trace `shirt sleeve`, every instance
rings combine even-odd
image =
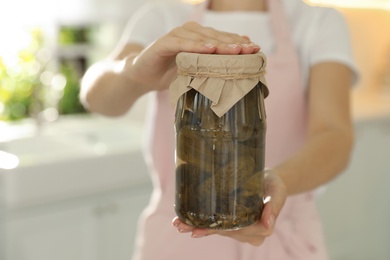
[[[353,54],[353,50],[348,25],[343,15],[339,11],[329,8],[325,8],[321,15],[322,15],[321,19],[317,19],[318,23],[314,26],[312,39],[309,52],[309,62],[310,66],[323,62],[327,62],[331,61],[335,62],[339,62],[349,67],[352,71],[354,75],[354,82],[355,84],[359,77],[359,73]]]
[[[130,18],[128,22],[122,35],[121,41],[125,43],[136,43],[146,47],[154,41],[166,33],[166,22],[165,15],[161,7],[153,2],[148,2],[139,8]]]

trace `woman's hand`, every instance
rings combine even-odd
[[[143,50],[131,63],[130,77],[135,81],[147,86],[151,87],[156,90],[167,89],[176,72],[175,56],[180,52],[188,52],[208,54],[249,54],[256,53],[260,50],[259,46],[251,42],[248,37],[216,30],[208,27],[204,27],[195,22],[189,22],[181,26],[176,28]]]
[[[285,185],[279,176],[268,169],[265,174],[265,182],[266,202],[261,219],[255,224],[238,230],[230,231],[203,229],[195,228],[184,223],[177,217],[172,222],[173,226],[177,228],[178,232],[183,233],[192,233],[192,237],[199,238],[211,235],[219,235],[232,238],[244,243],[248,243],[255,246],[260,246],[264,241],[268,237],[273,233],[276,220],[286,200],[287,193]]]

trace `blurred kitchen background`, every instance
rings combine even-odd
[[[142,155],[145,128],[144,121],[148,97],[143,97],[125,117],[111,119],[87,113],[78,101],[79,79],[91,63],[106,56],[116,44],[128,19],[146,0],[71,0],[65,1],[29,0],[15,0],[0,2],[0,260],[129,260],[131,255],[138,216],[148,200],[151,189],[149,177]],[[362,73],[360,82],[353,91],[352,107],[356,129],[356,145],[351,164],[344,174],[331,183],[319,197],[318,204],[323,218],[331,260],[390,260],[390,208],[388,202],[390,198],[390,0],[310,0],[310,4],[334,6],[343,12],[350,26],[356,60]]]

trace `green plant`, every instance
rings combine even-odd
[[[61,62],[60,71],[66,78],[67,82],[63,92],[63,95],[59,102],[58,107],[58,112],[61,114],[70,114],[85,113],[86,111],[79,100],[80,80],[82,71],[76,67],[78,63],[71,60],[65,60]]]
[[[22,33],[26,43],[13,49],[14,42],[9,39],[8,49],[0,53],[0,120],[5,121],[13,121],[30,117],[39,117],[39,113],[47,108],[53,108],[57,109],[59,114],[64,114],[85,113],[86,111],[79,101],[79,82],[85,68],[77,68],[77,63],[70,60],[64,60],[60,61],[59,72],[65,78],[66,82],[64,88],[59,92],[55,87],[51,81],[55,74],[48,69],[52,61],[50,58],[51,54],[49,50],[45,49],[44,34],[40,28],[35,28]],[[84,59],[81,63],[87,63]],[[57,94],[53,96],[57,90]]]
[[[32,97],[33,93],[37,95],[41,94],[33,91],[38,88],[39,88],[40,84],[39,76],[43,69],[44,65],[39,62],[36,58],[36,54],[42,45],[43,39],[42,33],[39,29],[35,29],[30,32],[31,39],[25,47],[13,53],[9,52],[4,55],[0,56],[0,120],[12,121],[28,117],[34,105]]]
[[[61,45],[68,45],[79,44],[88,43],[90,40],[91,28],[86,26],[85,27],[77,26],[61,26],[59,33],[58,43]]]

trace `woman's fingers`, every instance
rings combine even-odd
[[[214,41],[227,44],[232,43],[241,44],[245,44],[250,43],[250,40],[247,38],[234,33],[231,33],[217,30],[213,28],[209,27],[205,27],[195,22],[189,22],[180,27],[180,28],[188,32],[192,32],[204,39],[206,39],[210,41]]]
[[[287,197],[287,191],[284,183],[280,177],[271,170],[265,170],[265,192],[266,196],[265,199],[266,205],[263,212],[262,219],[265,225],[270,224],[268,223],[274,222],[279,215],[283,207]]]
[[[183,222],[177,217],[175,217],[172,222],[172,225],[176,228],[178,232],[182,233],[186,233],[191,232],[195,229],[193,226],[188,225]]]
[[[219,42],[213,40],[207,39],[200,40],[200,39],[193,40],[186,38],[174,36],[168,36],[161,39],[158,46],[160,50],[158,51],[161,56],[171,56],[175,55],[180,52],[188,52],[208,54],[213,54],[211,53],[220,54],[232,55],[237,54],[249,54],[256,53],[260,50],[259,46],[253,43],[247,43],[243,44]]]
[[[251,42],[248,37],[238,36],[240,35],[219,31],[208,27],[204,27],[194,22],[189,22],[181,26],[176,28],[158,41],[159,45],[164,56],[174,55],[180,52],[212,53],[223,54],[249,54],[258,52],[261,48],[259,46]]]
[[[219,235],[232,238],[238,241],[251,244],[251,245],[258,246],[262,244],[266,238],[273,234],[276,220],[278,217],[284,205],[287,194],[285,185],[279,176],[268,169],[265,173],[265,191],[267,195],[264,201],[265,203],[262,216],[258,222],[250,226],[238,230],[230,231],[205,229],[195,228],[184,223],[179,218],[175,218],[172,223],[180,233],[188,233],[192,232],[192,237],[199,238],[211,235]]]

